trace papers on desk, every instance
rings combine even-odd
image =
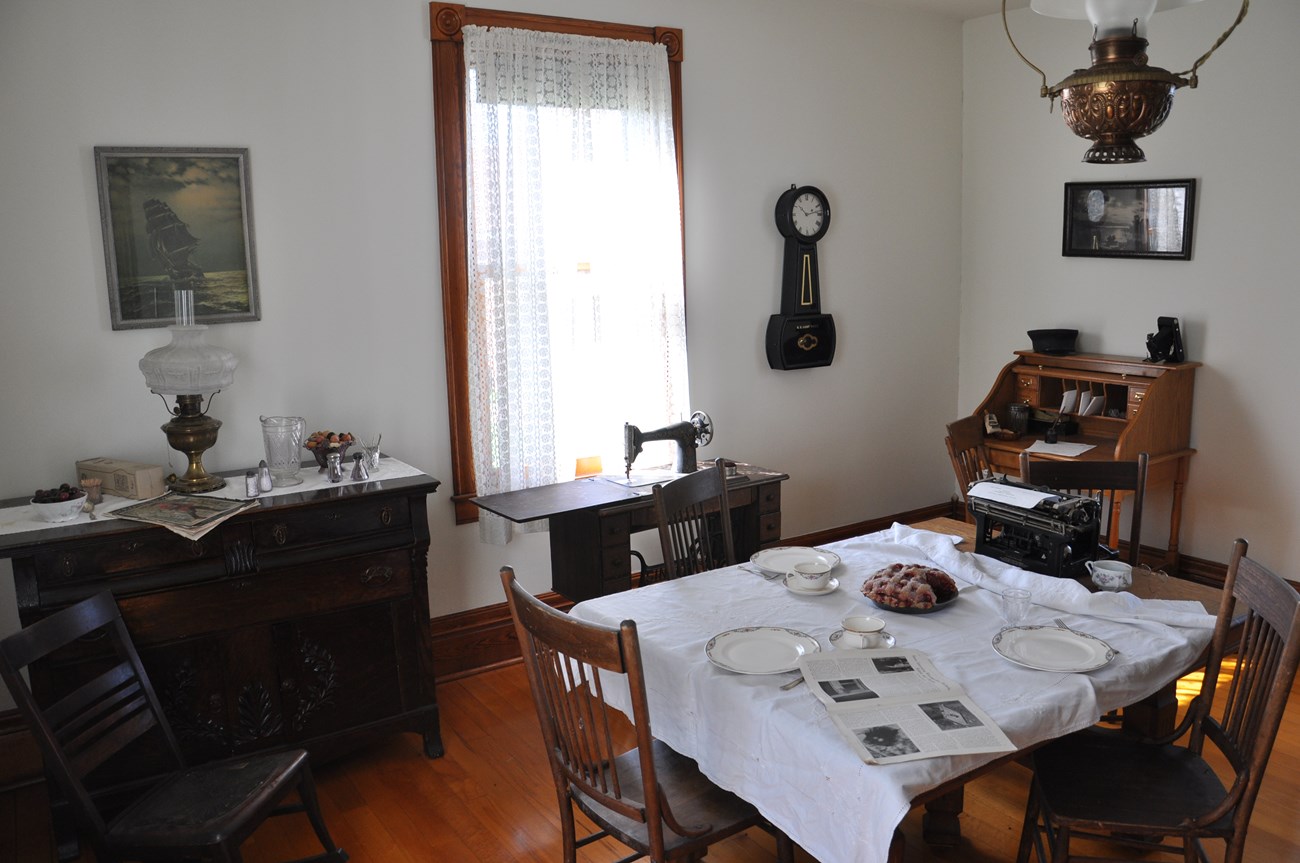
[[[1016,748],[988,715],[967,698],[962,689],[941,675],[924,652],[884,650],[805,654],[798,663],[811,692],[824,703],[834,723],[857,754],[868,764],[885,764],[954,754],[1012,752]]]
[[[1095,445],[1088,444],[1061,442],[1050,444],[1042,440],[1037,440],[1026,448],[1025,452],[1055,455],[1065,457],[1076,457],[1093,448]]]

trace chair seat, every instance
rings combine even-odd
[[[1050,744],[1033,754],[1035,777],[1044,807],[1061,823],[1104,825],[1103,829],[1139,833],[1165,832],[1175,834],[1186,820],[1209,811],[1223,800],[1226,788],[1203,758],[1178,745],[1151,745],[1117,731],[1088,729]],[[1201,833],[1230,833],[1230,817],[1225,817],[1207,828],[1201,828]]]
[[[672,857],[683,854],[695,847],[703,847],[758,823],[762,819],[755,807],[733,794],[718,787],[701,773],[696,762],[656,739],[651,746],[658,780],[675,814],[682,819],[687,830],[707,826],[711,830],[702,837],[683,837],[665,828],[665,848]],[[609,810],[580,792],[575,792],[575,800],[582,810],[625,843],[636,847],[648,843],[647,824],[624,817]],[[640,789],[642,779],[637,749],[613,759],[623,789]]]
[[[107,834],[113,843],[136,848],[180,846],[211,846],[225,841],[251,821],[260,821],[263,807],[274,802],[274,795],[287,779],[293,778],[308,756],[304,749],[210,763],[172,774],[124,809],[109,825]],[[247,817],[233,817],[242,811]]]

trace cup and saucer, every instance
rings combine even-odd
[[[830,576],[831,566],[819,561],[797,562],[783,578],[783,585],[793,593],[807,595],[824,595],[835,591],[839,585],[838,579]]]
[[[863,615],[851,615],[843,619],[842,626],[830,635],[831,646],[840,649],[888,649],[894,647],[896,643],[895,637],[884,629],[885,623],[881,619]]]

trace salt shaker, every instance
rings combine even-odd
[[[354,466],[350,478],[354,481],[368,480],[369,476],[363,453],[358,453],[354,455]]]
[[[342,481],[343,477],[343,469],[341,463],[341,455],[335,451],[327,455],[327,469],[328,481],[332,483],[338,483]]]
[[[261,492],[268,492],[272,490],[273,484],[273,479],[267,462],[263,458],[260,462],[258,470],[258,478],[259,488]]]
[[[257,472],[249,469],[246,473],[246,496],[250,498],[257,497],[260,493],[259,481]]]

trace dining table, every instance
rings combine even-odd
[[[711,780],[748,801],[820,863],[884,863],[901,859],[900,823],[914,805],[928,804],[926,840],[957,842],[961,792],[965,782],[1048,741],[1095,724],[1104,715],[1125,707],[1125,717],[1144,715],[1138,706],[1165,692],[1201,659],[1211,637],[1218,591],[1143,569],[1136,570],[1130,590],[1096,593],[1078,581],[1033,573],[973,552],[973,526],[951,519],[935,519],[912,526],[903,525],[811,548],[776,546],[735,565],[577,603],[569,612],[578,619],[613,626],[630,619],[637,624],[654,736],[693,759]],[[742,630],[795,640],[811,651],[836,651],[843,617],[864,613],[884,619],[893,650],[921,651],[1000,727],[1017,751],[939,756],[886,764],[867,763],[840,734],[823,703],[800,680],[799,668],[766,664],[788,644],[759,645],[760,660],[750,667],[730,654],[719,661],[719,638]],[[1107,645],[1106,661],[1062,668],[1056,660],[1042,664],[994,645],[1007,628],[1000,615],[1001,592],[1014,587],[1031,591],[1031,607],[1020,627],[1068,628]],[[868,576],[896,563],[934,567],[951,575],[958,590],[955,598],[923,613],[903,613],[877,605],[860,590]],[[784,569],[809,554],[833,563],[830,584],[818,591],[797,591],[787,586]],[[605,682],[609,704],[627,713],[626,689],[613,680]]]

